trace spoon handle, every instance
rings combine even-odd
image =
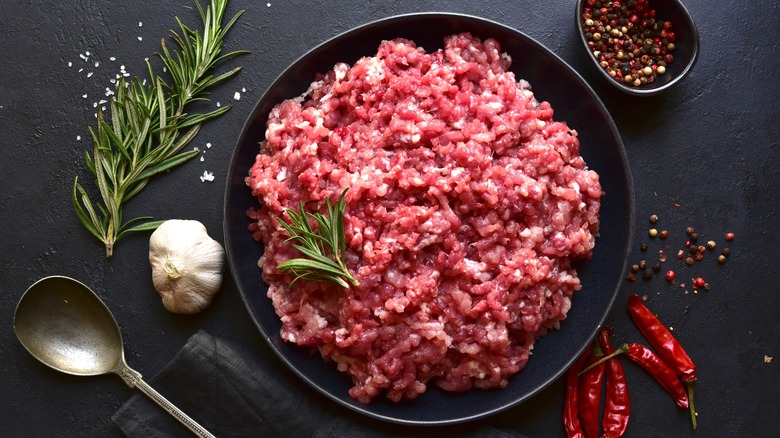
[[[199,437],[208,438],[214,438],[216,437],[174,405],[144,381],[140,373],[132,369],[125,364],[118,373],[125,381],[129,386],[137,388],[175,418],[182,424]]]

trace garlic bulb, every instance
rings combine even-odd
[[[208,306],[221,285],[225,254],[224,250],[220,243],[211,238],[203,224],[194,220],[169,220],[162,223],[151,235],[149,245],[149,259],[152,269],[152,278],[155,288],[161,296],[164,307],[174,313],[192,314],[200,312]]]

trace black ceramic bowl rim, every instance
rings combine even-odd
[[[674,30],[678,37],[674,54],[678,56],[682,53],[685,58],[676,58],[667,68],[666,78],[660,77],[650,84],[634,87],[628,86],[613,79],[599,63],[587,44],[581,16],[586,0],[577,0],[575,11],[575,20],[578,37],[592,65],[598,73],[601,78],[614,87],[626,93],[637,96],[650,96],[659,94],[673,87],[684,79],[694,67],[698,58],[700,39],[697,28],[690,14],[681,1],[677,0],[661,0],[651,4],[659,13],[659,18],[672,19],[670,15],[674,15],[673,25],[677,26]],[[683,59],[687,60],[681,68],[678,62]],[[668,10],[674,10],[675,14],[667,14]],[[664,10],[663,15],[659,9]],[[679,28],[681,23],[684,28]]]
[[[627,266],[628,255],[634,233],[634,201],[633,184],[624,147],[616,127],[607,110],[596,94],[578,73],[553,53],[525,34],[505,25],[474,16],[450,13],[427,12],[395,16],[368,23],[343,33],[317,46],[290,65],[269,87],[249,115],[235,146],[228,173],[224,199],[224,238],[230,271],[251,318],[273,351],[297,376],[328,398],[352,410],[376,419],[399,424],[427,426],[459,423],[489,416],[526,401],[546,388],[566,371],[596,335],[614,303]],[[433,38],[470,30],[477,37],[498,39],[504,51],[525,55],[515,57],[515,65],[531,58],[523,66],[523,72],[539,79],[534,90],[540,100],[550,101],[556,109],[557,119],[577,118],[580,129],[581,156],[600,156],[589,167],[602,173],[602,187],[608,193],[602,201],[601,233],[598,237],[593,259],[578,265],[584,287],[574,295],[572,308],[558,330],[552,330],[535,344],[534,355],[523,370],[511,379],[507,388],[494,390],[472,390],[465,393],[449,393],[432,386],[416,400],[393,403],[380,394],[369,406],[349,398],[350,379],[318,355],[284,342],[279,335],[280,322],[265,294],[267,290],[256,263],[262,252],[262,246],[253,240],[248,230],[247,208],[259,206],[244,183],[259,148],[257,143],[263,138],[268,111],[283,99],[297,96],[306,90],[315,73],[328,71],[336,62],[330,62],[324,69],[320,64],[337,56],[336,61],[353,62],[349,54],[374,55],[380,39],[411,36],[429,52],[433,49],[424,42]],[[436,48],[443,44],[439,37]]]

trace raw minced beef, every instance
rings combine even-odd
[[[317,348],[325,359],[332,361],[355,382],[349,395],[366,404],[383,391],[390,400],[414,399],[432,382],[448,391],[501,387],[527,363],[535,341],[566,317],[572,294],[581,287],[571,261],[591,257],[602,191],[597,173],[588,169],[580,155],[576,132],[554,118],[550,104],[537,101],[528,84],[507,70],[512,61],[492,38],[483,42],[467,34],[447,36],[444,49],[429,54],[404,38],[382,42],[376,56],[359,59],[352,67],[341,63],[315,81],[303,97],[282,102],[271,111],[265,137],[246,182],[261,205],[249,212],[253,237],[264,244],[265,252],[259,263],[273,304],[282,322],[281,337],[288,342]],[[279,263],[299,256],[275,218],[302,202],[308,211],[324,211],[326,197],[335,201],[346,187],[345,229],[348,267],[361,285],[347,289],[329,283],[295,282],[275,269]]]

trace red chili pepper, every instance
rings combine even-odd
[[[689,402],[687,394],[681,382],[673,370],[657,355],[653,351],[641,344],[624,344],[616,353],[622,350],[636,363],[656,379],[656,380],[672,397],[680,408],[689,408]]]
[[[564,410],[563,417],[567,438],[584,438],[584,436],[579,418],[578,394],[579,378],[578,373],[582,370],[592,351],[592,344],[567,372],[566,395],[564,402]]]
[[[603,438],[614,438],[621,437],[624,433],[627,427],[630,415],[630,404],[627,383],[623,368],[620,362],[617,358],[607,359],[607,381],[605,399],[605,406],[602,420],[603,434]],[[612,332],[610,329],[604,329],[600,332],[599,339],[605,355],[609,355],[613,353],[614,349],[609,338]]]
[[[585,373],[580,377],[579,388],[579,413],[581,422],[585,437],[591,438],[598,438],[599,424],[599,411],[601,399],[602,388],[604,381],[605,364],[602,362]],[[594,364],[600,360],[604,355],[597,339],[594,341],[593,350],[587,362],[587,366]]]
[[[628,308],[629,314],[643,335],[655,349],[664,362],[671,367],[681,380],[685,383],[690,404],[691,418],[694,429],[696,428],[696,416],[693,401],[694,383],[697,379],[695,364],[673,335],[645,305],[637,295],[633,294],[628,297]]]

